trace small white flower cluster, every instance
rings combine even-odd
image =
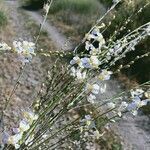
[[[19,61],[20,59],[23,64],[27,63],[32,60],[32,56],[35,55],[36,55],[35,52],[35,44],[33,42],[23,41],[14,41],[13,44],[13,49],[10,47],[5,43],[4,42],[0,43],[0,51],[3,51],[12,50],[18,54],[19,54]]]
[[[33,42],[23,41],[24,42],[18,41],[14,41],[13,44],[14,51],[18,54],[19,54],[19,57],[23,64],[28,63],[30,61],[31,61],[33,55],[35,55],[35,51],[34,53],[35,49],[35,44]]]
[[[83,68],[90,69],[88,68],[94,69],[98,69],[98,67],[100,64],[99,59],[98,61],[98,56],[90,56],[90,58],[86,57],[82,58],[80,58],[77,56],[75,56],[70,62],[71,65],[73,65],[77,64],[79,67],[83,69]]]
[[[4,51],[11,50],[11,46],[10,48],[6,43],[2,42],[1,44],[0,42],[0,51]]]
[[[100,134],[96,127],[94,120],[91,116],[92,115],[85,115],[85,118],[81,119],[80,122],[80,132],[83,133],[84,133],[84,138],[87,137],[88,139],[89,136],[96,139],[98,139],[104,134]]]
[[[150,91],[144,92],[144,90],[140,89],[133,90],[133,89],[130,91],[131,95],[131,100],[132,100],[131,102],[127,102],[123,101],[120,103],[119,101],[118,103],[116,102],[117,103],[111,102],[107,103],[107,108],[109,109],[113,109],[115,108],[114,112],[116,115],[116,112],[118,116],[121,117],[123,112],[127,112],[126,111],[130,112],[134,115],[137,115],[138,114],[138,110],[142,107],[147,105],[148,103],[149,101],[150,103]]]
[[[11,145],[15,147],[15,149],[19,149],[21,144],[22,144],[23,141],[21,141],[22,138],[24,133],[29,130],[29,129],[33,122],[34,121],[38,119],[38,116],[32,112],[25,112],[23,113],[24,119],[20,121],[19,126],[18,128],[13,128],[13,135],[9,136],[8,132],[7,134],[6,132],[3,136],[2,142],[3,140],[3,144],[6,144]],[[28,139],[25,142],[25,144],[27,144],[31,141],[33,140],[33,136],[30,135]]]
[[[127,108],[129,112],[130,111],[133,115],[137,115],[138,113],[138,109],[142,107],[147,105],[148,103],[149,101],[150,103],[150,99],[149,95],[150,91],[146,92],[145,92],[141,89],[137,89],[135,90],[131,90],[131,95],[132,101],[128,106]],[[144,96],[144,100],[143,98]]]
[[[105,69],[103,69],[98,77],[100,81],[101,79],[103,81],[110,80],[110,78],[113,73],[112,71],[109,71]]]
[[[118,102],[119,103],[115,102],[117,103],[113,102],[108,102],[107,105],[107,109],[112,109],[112,112],[109,112],[115,114],[116,116],[116,114],[120,117],[121,117],[123,112],[125,112],[128,106],[128,103],[124,101],[120,102],[122,103]],[[112,121],[114,121],[113,119]]]
[[[91,84],[87,83],[85,90],[85,92],[86,92],[88,96],[87,97],[87,101],[93,104],[95,103],[96,98],[95,94],[96,96],[99,92],[104,93],[105,93],[106,89],[106,84],[100,86],[97,84]],[[107,69],[103,69],[99,75],[98,78],[100,81],[105,81],[110,79],[112,72],[110,71],[105,70]]]
[[[86,39],[85,46],[85,50],[90,54],[89,57],[83,57],[81,58],[77,55],[74,57],[73,58],[70,62],[71,65],[75,65],[78,67],[76,68],[85,69],[98,69],[100,64],[101,64],[100,60],[99,59],[99,55],[101,52],[101,50],[105,43],[105,40],[100,32],[99,28],[97,26],[91,33],[86,35],[85,37]],[[92,42],[93,40],[98,42],[98,44],[97,48],[94,46]]]
[[[83,71],[81,68],[77,68],[77,69],[74,67],[72,67],[71,70],[71,76],[76,77],[76,80],[79,82],[83,82],[86,78],[87,71]]]
[[[93,104],[95,103],[96,97],[95,95],[99,93],[100,88],[98,84],[90,84],[88,82],[85,88],[85,92],[86,92],[88,96],[87,97],[87,101]]]

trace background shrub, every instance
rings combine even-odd
[[[43,8],[44,2],[45,4],[47,0],[24,0],[24,8],[32,10],[35,10]]]
[[[98,10],[99,12],[99,4],[97,0],[92,0],[94,1],[88,0],[60,0],[62,1],[58,0],[55,2],[54,3],[52,9],[49,11],[54,13],[61,11],[67,11],[75,13],[84,14],[97,13]]]
[[[125,0],[122,4],[117,7],[115,12],[112,13],[115,14],[116,18],[112,23],[111,27],[105,32],[105,36],[108,37],[116,30],[116,32],[118,28],[124,25],[125,19],[126,18],[137,12],[143,6],[148,2],[150,1],[148,0],[138,0],[132,1],[130,4],[130,0]],[[128,76],[128,78],[134,79],[141,83],[150,80],[150,66],[149,68],[150,62],[150,57],[145,57],[145,58],[138,61],[132,66],[128,69],[123,72],[124,73]],[[128,30],[133,30],[138,27],[150,21],[150,17],[149,19],[150,13],[150,5],[148,5],[142,12],[137,15],[133,15],[132,19],[131,17],[131,22],[127,24],[127,28],[125,29],[117,35],[116,39],[120,38],[123,35],[128,33]],[[144,40],[137,46],[136,47],[136,51],[128,53],[126,58],[121,61],[121,63],[126,63],[131,60],[137,56],[145,53],[150,51],[149,46],[150,48],[150,44],[149,42],[150,38],[148,38]]]
[[[1,10],[0,13],[0,27],[1,27],[7,24],[7,18],[3,12]]]

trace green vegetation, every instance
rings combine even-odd
[[[100,15],[102,15],[103,10],[99,2],[96,0],[90,1],[92,0],[62,0],[60,1],[58,0],[54,2],[52,8],[51,6],[49,17],[50,19],[55,25],[56,26],[61,29],[61,31],[72,38],[73,40],[78,42],[90,28]]]
[[[1,10],[0,12],[0,27],[2,27],[6,25],[7,23],[7,18],[3,12]]]
[[[68,11],[74,13],[85,14],[85,15],[93,13],[93,14],[98,12],[99,10],[99,2],[96,0],[90,1],[92,0],[60,0],[62,1],[58,0],[55,2],[54,3],[52,9],[51,7],[51,12],[55,13],[61,11]]]
[[[25,6],[24,7],[24,8],[29,9],[39,9],[43,8],[43,6],[46,1],[47,0],[25,0],[23,1]]]
[[[119,34],[116,36],[116,40],[117,39],[123,36],[121,35],[127,34],[130,29],[131,31],[140,26],[150,21],[149,17],[150,15],[150,5],[149,5],[142,10],[144,11],[142,11],[136,15],[135,15],[140,8],[144,6],[150,0],[135,0],[130,3],[129,4],[129,0],[124,0],[124,3],[118,7],[117,8],[113,13],[116,17],[115,20],[112,21],[112,24],[108,30],[104,33],[107,38],[112,35],[113,31],[117,30],[116,31],[123,26],[127,18],[131,16],[131,21],[127,24],[125,29],[122,31],[117,33]],[[150,61],[150,57],[147,57],[138,61],[131,67],[123,72],[124,73],[132,80],[135,79],[140,83],[150,80],[150,66],[149,68]],[[133,58],[139,55],[149,52],[149,40],[150,38],[148,38],[144,40],[137,46],[136,47],[136,51],[132,52],[129,53],[125,59],[123,59],[122,63],[126,63],[129,61],[133,60]],[[145,68],[143,69],[138,69],[140,68]]]

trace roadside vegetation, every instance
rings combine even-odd
[[[0,3],[0,28],[6,26],[7,24],[7,18],[5,13],[4,10],[2,3],[2,0]]]
[[[7,18],[2,10],[1,12],[0,10],[0,27],[4,27],[7,23]]]
[[[59,28],[61,32],[62,32],[72,39],[72,41],[74,41],[79,42],[80,40],[93,24],[98,17],[103,14],[102,12],[104,11],[101,6],[99,2],[96,0],[90,1],[92,0],[55,0],[52,7],[50,10],[49,14],[49,18],[52,23]],[[34,0],[30,0],[28,1],[27,1],[25,5],[29,7],[33,7],[34,10],[35,3],[36,4],[42,4]]]

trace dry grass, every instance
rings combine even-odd
[[[84,35],[90,28],[95,22],[99,16],[103,14],[105,10],[104,9],[97,0],[90,1],[88,0],[80,0],[82,1],[76,0],[78,1],[70,0],[65,0],[61,1],[56,1],[50,11],[49,18],[52,23],[59,28],[59,30],[69,37],[76,43],[80,41]]]

